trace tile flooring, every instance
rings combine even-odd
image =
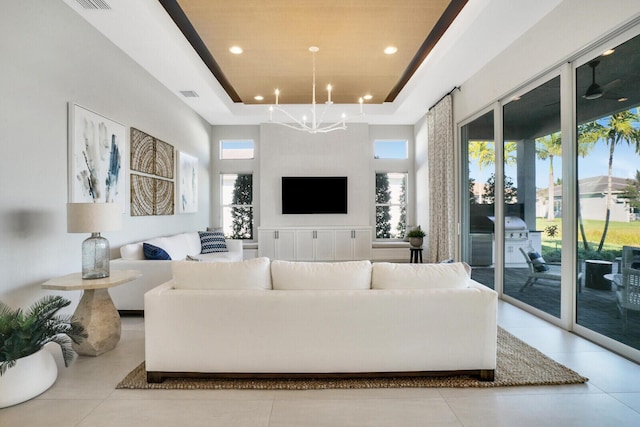
[[[640,366],[570,333],[561,330],[504,302],[499,303],[499,325],[559,361],[591,379],[587,384],[564,386],[513,387],[489,389],[395,389],[292,391],[116,390],[115,385],[144,358],[144,340],[143,319],[138,317],[123,317],[123,338],[116,349],[97,358],[81,357],[69,368],[60,367],[59,378],[51,389],[29,402],[0,410],[0,426],[94,427],[107,426],[127,427],[198,426],[296,426],[519,426],[599,426],[640,426]]]

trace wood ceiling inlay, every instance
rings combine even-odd
[[[311,45],[321,48],[316,56],[317,103],[326,102],[326,85],[333,84],[332,100],[336,103],[358,103],[358,98],[368,93],[374,97],[369,103],[381,103],[393,99],[417,67],[416,58],[421,62],[468,0],[333,0],[329,1],[287,0],[245,0],[223,1],[197,0],[159,0],[194,46],[194,42],[172,10],[178,6],[203,43],[213,60],[209,67],[235,102],[272,104],[275,87],[281,89],[280,102],[284,104],[311,104],[312,56],[308,49]],[[383,54],[384,48],[391,45],[398,47],[398,52],[393,55]],[[245,51],[240,56],[229,52],[230,46],[240,46]],[[265,96],[265,101],[258,102],[253,99],[257,95]]]

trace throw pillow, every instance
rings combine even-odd
[[[534,268],[536,272],[544,272],[549,270],[549,267],[547,266],[545,261],[541,255],[536,251],[532,251],[528,253],[529,258],[530,258]]]
[[[198,231],[201,242],[201,253],[203,254],[221,252],[228,252],[228,249],[226,245],[226,241],[222,232],[208,232]]]
[[[143,251],[145,259],[152,260],[171,260],[171,258],[167,252],[163,249],[153,245],[147,243],[143,243]]]

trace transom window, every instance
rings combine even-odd
[[[227,160],[250,159],[254,158],[254,140],[220,140],[220,159]]]
[[[374,140],[374,159],[408,159],[408,146],[406,140]]]

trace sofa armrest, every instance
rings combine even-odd
[[[119,258],[110,261],[110,270],[136,270],[141,272],[142,276],[135,280],[119,286],[108,289],[115,306],[119,310],[127,310],[140,311],[144,309],[144,293],[157,286],[168,281],[172,278],[171,265],[171,261],[157,260],[126,260]]]

